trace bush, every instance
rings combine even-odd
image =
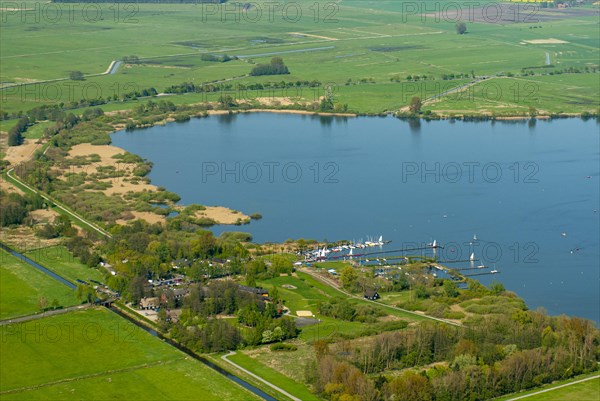
[[[269,75],[282,75],[289,74],[288,68],[280,57],[275,57],[271,59],[270,64],[258,64],[251,70],[250,75],[254,76]]]
[[[270,346],[271,351],[295,351],[298,349],[296,345],[284,343],[277,343]]]
[[[69,75],[69,78],[72,80],[82,81],[85,80],[84,74],[80,71],[71,71]]]

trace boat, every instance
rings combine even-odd
[[[491,274],[495,274],[498,273],[498,270],[494,270],[496,269],[490,271]]]
[[[473,237],[473,241],[477,241],[477,238],[476,233]]]
[[[475,259],[475,257],[474,253],[471,253],[469,260],[472,261],[476,260]]]

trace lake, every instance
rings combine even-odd
[[[401,121],[391,117],[365,117],[351,118],[265,113],[250,113],[217,116],[127,132],[121,131],[113,135],[113,144],[152,161],[155,165],[149,176],[154,184],[180,194],[182,204],[222,205],[247,213],[262,213],[263,219],[244,226],[214,227],[216,234],[226,230],[251,232],[256,242],[283,241],[289,238],[311,238],[321,240],[366,240],[380,236],[393,241],[385,249],[400,249],[436,241],[445,248],[436,251],[440,261],[466,260],[472,252],[479,261],[500,274],[477,276],[485,285],[496,279],[525,299],[530,308],[544,307],[552,314],[576,315],[600,321],[600,145],[599,124],[594,120],[570,119],[528,122]],[[470,267],[468,262],[448,262],[449,267]]]

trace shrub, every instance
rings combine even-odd
[[[296,345],[284,343],[277,343],[270,346],[271,351],[295,351],[298,349]]]

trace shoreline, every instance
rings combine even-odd
[[[327,112],[313,111],[297,109],[262,109],[252,108],[254,109],[241,110],[243,109],[225,110],[207,110],[207,116],[216,115],[236,114],[253,113],[269,113],[280,114],[303,115],[323,116],[346,117],[357,117],[361,114],[349,113],[343,113]]]

